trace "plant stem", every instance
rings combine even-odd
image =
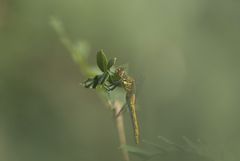
[[[118,131],[119,138],[120,144],[120,146],[125,145],[127,144],[126,139],[124,124],[124,121],[123,116],[121,113],[116,119],[116,124]],[[120,111],[123,105],[118,101],[115,101],[113,107],[114,105],[115,112],[115,116],[118,115],[118,114]],[[123,149],[122,148],[122,152],[124,160],[125,161],[130,161],[130,159],[127,151]]]

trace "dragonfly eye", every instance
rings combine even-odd
[[[116,71],[117,74],[121,73],[121,69],[119,68],[117,68]]]
[[[124,69],[122,68],[118,68],[117,67],[116,72],[121,78],[124,74]]]

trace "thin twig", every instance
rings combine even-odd
[[[118,101],[115,101],[113,107],[114,105],[115,111],[115,115],[119,115],[118,116],[116,119],[116,124],[118,131],[119,138],[120,144],[120,146],[125,145],[127,144],[126,139],[124,124],[124,119],[122,114],[119,114],[120,111],[123,105]],[[126,149],[120,148],[122,149],[122,153],[123,155],[124,161],[130,161],[129,154],[128,156],[128,151],[124,150]]]

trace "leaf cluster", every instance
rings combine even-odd
[[[84,83],[83,81],[83,86],[87,88],[91,88],[95,89],[99,86],[102,87],[107,90],[109,86],[113,85],[113,82],[120,79],[115,72],[114,69],[113,69],[116,62],[116,58],[112,58],[108,60],[108,59],[103,50],[101,50],[97,52],[97,54],[96,59],[98,68],[99,68],[102,73],[100,74],[98,74],[91,78],[88,78]]]

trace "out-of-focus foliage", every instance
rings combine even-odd
[[[121,147],[122,148],[126,150],[130,153],[137,156],[146,161],[168,160],[171,160],[177,156],[180,157],[177,159],[181,160],[190,161],[214,161],[215,159],[213,155],[212,157],[210,152],[206,150],[206,145],[200,144],[202,145],[193,142],[186,137],[183,137],[186,143],[186,145],[179,145],[161,136],[157,137],[163,142],[155,143],[150,142],[144,140],[143,143],[144,143],[150,147],[151,147],[151,150],[139,149],[141,148],[126,145]]]
[[[69,43],[64,38],[60,41],[54,30],[49,25],[49,18],[53,15],[61,19],[65,27],[67,36],[72,38],[71,43],[76,51],[85,50],[89,58],[87,62],[91,65],[95,64],[95,52],[102,48],[113,57],[118,57],[118,61],[130,63],[130,73],[137,79],[137,90],[138,112],[140,116],[141,124],[142,139],[150,140],[158,145],[157,135],[165,136],[174,143],[181,146],[187,144],[181,137],[185,136],[191,140],[201,140],[202,144],[198,145],[202,148],[206,148],[213,160],[224,161],[236,161],[240,159],[240,147],[239,108],[240,80],[239,69],[240,49],[239,45],[240,37],[239,27],[240,3],[236,1],[214,0],[210,1],[206,0],[131,0],[116,1],[105,0],[101,1],[93,0],[43,0],[39,1],[27,0],[0,0],[0,143],[0,160],[11,161],[64,161],[68,160],[75,161],[92,161],[121,160],[121,154],[118,148],[117,135],[115,129],[114,119],[93,91],[84,89],[79,84],[86,79],[79,71],[79,67],[73,62],[68,50],[61,42]],[[176,153],[163,160],[172,160],[185,161],[186,153]],[[132,137],[129,118],[126,113],[126,129],[129,133],[128,139]],[[143,143],[137,148],[147,149]],[[134,146],[133,139],[129,139],[129,144]],[[81,60],[76,54],[75,61]],[[84,47],[82,42],[89,43]],[[140,158],[132,157],[132,161]]]

